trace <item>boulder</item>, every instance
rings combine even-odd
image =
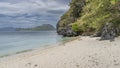
[[[101,34],[101,40],[107,40],[114,41],[115,38],[119,32],[119,29],[117,27],[113,27],[113,24],[109,23],[107,23],[103,28]]]
[[[71,26],[66,26],[65,28],[60,30],[61,31],[57,31],[58,34],[61,35],[68,37],[77,36],[79,35],[75,32],[73,30],[72,32]]]

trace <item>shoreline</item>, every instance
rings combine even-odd
[[[34,51],[38,51],[39,50],[40,51],[51,48],[56,47],[61,45],[65,45],[64,44],[77,39],[78,38],[79,38],[79,36],[77,37],[71,37],[64,40],[53,44],[47,45],[37,48],[29,49],[21,51],[15,52],[17,53],[2,55],[4,56],[0,56],[0,59],[8,57],[10,57],[23,54],[26,53],[33,52]]]
[[[47,49],[54,47],[59,46],[59,43],[57,43],[55,44],[47,45],[44,47],[35,48],[26,50],[16,52],[16,53],[4,55],[2,56],[0,56],[0,60],[6,58],[12,57],[25,54],[30,53],[37,51],[41,51]]]
[[[30,51],[23,53],[18,54],[6,57],[0,58],[0,68],[92,68],[90,67],[94,68],[98,67],[105,68],[119,68],[120,66],[120,54],[119,56],[120,50],[120,45],[119,47],[120,41],[120,37],[115,39],[117,40],[113,42],[111,42],[107,40],[101,41],[95,40],[99,38],[91,38],[87,36],[83,37],[80,37],[72,40],[68,42],[64,43],[54,46],[54,45],[51,47],[40,49],[39,48],[32,51]],[[51,62],[52,60],[52,64]]]

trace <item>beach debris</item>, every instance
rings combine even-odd
[[[35,64],[34,67],[37,67],[39,65]]]
[[[32,64],[31,63],[28,63],[24,66],[28,66]]]

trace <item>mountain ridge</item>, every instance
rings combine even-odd
[[[53,25],[49,24],[42,24],[42,25],[34,27],[26,28],[20,28],[8,27],[0,28],[0,31],[44,31],[55,30],[55,27]]]

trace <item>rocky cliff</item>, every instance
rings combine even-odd
[[[113,38],[120,35],[120,0],[72,0],[70,3],[70,9],[62,16],[57,25],[57,31],[59,35],[68,36],[87,35],[98,36],[101,36],[101,39],[115,39]]]

